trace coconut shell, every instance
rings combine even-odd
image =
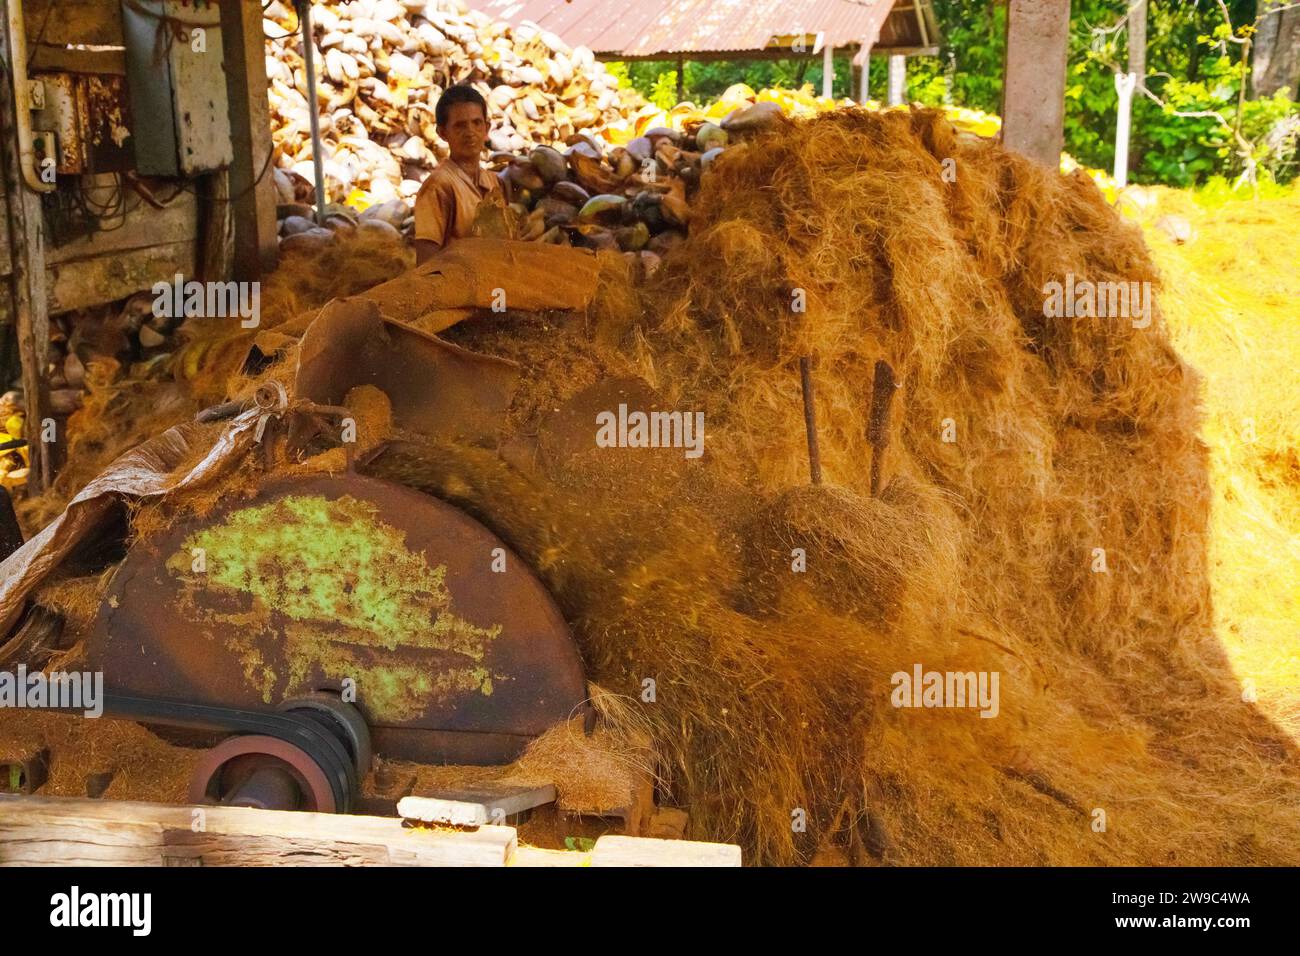
[[[579,213],[579,219],[584,223],[595,223],[608,224],[615,223],[621,220],[628,203],[625,197],[618,195],[605,193],[594,196],[582,207]]]
[[[569,155],[569,163],[578,182],[592,194],[611,193],[621,189],[621,180],[611,172],[599,160],[578,152]]]
[[[566,180],[556,183],[552,189],[550,195],[554,199],[580,206],[591,198],[591,194],[578,183]]]

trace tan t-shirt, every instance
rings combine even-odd
[[[496,175],[485,169],[479,169],[477,179],[449,158],[440,163],[425,180],[416,196],[414,211],[414,239],[427,240],[442,246],[452,240],[469,236],[481,201],[491,192],[501,188]]]

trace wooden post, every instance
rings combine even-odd
[[[234,222],[233,276],[240,281],[256,280],[275,268],[278,254],[276,206],[276,195],[272,173],[272,151],[261,5],[260,0],[238,0],[220,4],[223,48],[227,80],[227,95],[234,158],[229,173],[228,193],[230,212]]]
[[[227,169],[204,175],[199,185],[200,249],[198,267],[199,276],[203,281],[224,282],[231,278],[233,263],[235,224],[229,190],[230,173]]]
[[[6,209],[12,259],[13,310],[21,362],[29,461],[28,490],[35,495],[44,491],[53,479],[49,446],[43,440],[43,424],[48,406],[46,370],[49,340],[44,227],[40,197],[25,185],[20,166],[16,127],[18,110],[27,108],[27,104],[16,102],[11,76],[6,19],[0,17],[0,49],[4,56],[4,68],[0,83],[0,137],[2,141]]]
[[[904,55],[894,54],[889,56],[888,93],[888,105],[896,106],[904,104],[906,85],[906,59]]]
[[[823,73],[822,96],[828,98],[833,97],[834,68],[833,47],[828,43],[824,46],[823,53]]]
[[[677,58],[676,81],[676,92],[677,102],[680,103],[684,101],[684,57],[680,56]]]
[[[815,395],[811,372],[811,357],[801,355],[799,362],[810,470],[810,477],[812,485],[820,485],[822,480],[816,420]]]
[[[1147,0],[1135,0],[1131,3],[1128,15],[1127,34],[1128,69],[1140,77],[1145,76],[1147,33],[1147,19],[1148,5]]]
[[[1064,94],[1070,12],[1069,0],[1009,0],[1002,108],[1002,144],[1052,169],[1058,169],[1063,140]]]

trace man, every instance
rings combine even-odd
[[[418,265],[454,239],[469,237],[480,202],[500,186],[496,176],[481,167],[480,157],[488,132],[487,103],[478,92],[467,86],[454,86],[443,92],[436,105],[435,114],[437,133],[450,147],[450,156],[439,164],[423,183],[415,199],[415,246]]]

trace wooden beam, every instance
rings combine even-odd
[[[137,202],[127,213],[103,221],[104,229],[48,248],[46,252],[46,267],[72,261],[113,255],[157,245],[196,240],[199,231],[197,198],[192,187],[172,196],[175,186],[156,187],[159,199],[171,199],[164,209],[157,209],[142,201],[126,186],[126,205]],[[102,174],[83,178],[83,187],[91,201],[105,204],[111,201],[117,189],[117,180],[113,174]]]
[[[0,19],[0,50],[5,51],[5,67],[0,78],[0,138],[3,142],[4,189],[12,273],[12,304],[22,368],[21,372],[28,435],[43,434],[48,386],[45,372],[49,346],[49,331],[45,257],[45,229],[40,198],[24,181],[18,144],[17,124],[19,111],[28,109],[28,103],[17,103],[9,59],[10,46],[6,19]],[[40,494],[54,481],[51,451],[46,441],[32,441],[28,447],[30,467],[27,488],[33,494]]]
[[[123,42],[121,3],[103,0],[13,0],[22,4],[29,49],[34,48],[38,38],[44,43],[56,46],[81,45],[100,46],[121,46]]]
[[[556,790],[553,784],[538,787],[508,786],[493,783],[480,786],[440,790],[429,794],[405,797],[398,801],[397,810],[404,819],[459,826],[478,826],[493,822],[502,823],[506,818],[556,801]]]
[[[473,830],[415,827],[397,818],[103,800],[0,794],[0,866],[246,866],[255,865],[336,866],[483,866],[487,867],[740,866],[742,850],[736,845],[601,835],[591,853],[519,847],[514,827],[483,825]]]
[[[256,281],[275,268],[278,256],[276,197],[270,161],[272,149],[261,4],[258,0],[236,0],[221,4],[221,22],[229,117],[234,158],[229,173],[229,193],[234,222],[233,274],[237,280]]]
[[[737,845],[673,840],[666,840],[609,835],[598,838],[591,855],[591,867],[672,867],[687,866],[710,867],[739,867],[742,862],[741,848]]]
[[[760,49],[740,51],[691,51],[690,59],[697,62],[790,60],[797,61],[807,58],[808,54],[801,55],[792,53],[788,48]],[[612,52],[595,55],[601,62],[661,62],[669,64],[674,63],[676,54],[665,53],[631,56]],[[937,56],[940,50],[937,46],[922,47],[912,46],[890,47],[877,43],[873,48],[872,53],[893,54],[908,56]],[[853,54],[860,46],[855,43],[836,48],[836,53]]]
[[[1058,168],[1063,141],[1064,94],[1070,14],[1069,0],[1009,0],[1002,108],[1002,144],[1052,169]]]
[[[198,244],[194,239],[178,242],[160,243],[133,250],[51,265],[49,272],[49,301],[52,314],[117,300],[152,287],[157,281],[170,280],[179,272],[189,278],[196,275]]]
[[[125,75],[126,70],[124,49],[109,49],[83,50],[49,45],[42,43],[34,48],[31,54],[33,73],[42,71]]]
[[[282,865],[290,858],[296,866],[505,866],[516,850],[516,832],[513,827],[483,826],[472,832],[408,827],[400,819],[225,807],[198,807],[70,798],[0,796],[0,865],[166,865]]]

